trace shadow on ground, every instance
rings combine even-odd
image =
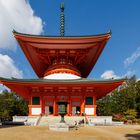
[[[6,128],[17,127],[19,126],[11,125],[2,125],[1,124],[0,129]]]
[[[140,140],[140,134],[140,130],[136,130],[139,131],[139,133],[133,134],[126,134],[125,137],[129,140]]]
[[[8,121],[10,122],[5,122],[1,123],[0,128],[5,128],[14,127],[23,126],[24,124],[25,123],[18,122],[14,122]]]

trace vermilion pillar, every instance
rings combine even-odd
[[[72,105],[71,96],[69,96],[69,102],[68,107],[69,105],[69,110],[68,115],[71,116],[72,114]]]
[[[27,115],[31,116],[32,114],[31,109],[32,99],[32,95],[29,100],[29,105],[28,106],[29,110],[29,114]]]
[[[82,99],[81,108],[81,112],[80,110],[81,115],[83,115],[81,114],[85,112],[85,95]]]
[[[94,112],[94,116],[96,116],[96,97],[94,95],[93,100]]]
[[[54,99],[53,108],[53,114],[55,117],[56,113],[56,99]]]
[[[40,98],[41,110],[41,114],[44,114],[44,104],[43,99],[43,95],[41,95]]]

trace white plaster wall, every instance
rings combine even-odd
[[[28,120],[28,116],[13,116],[13,122],[24,122]]]
[[[86,115],[94,115],[94,108],[85,108],[85,111]]]
[[[112,121],[112,116],[91,116],[93,117],[88,117],[88,119],[89,119],[91,123],[103,124],[108,123],[109,124],[110,123],[111,125]]]
[[[62,80],[71,79],[78,79],[82,78],[78,76],[73,74],[63,73],[54,73],[56,74],[51,74],[44,77],[44,79],[57,79],[61,80],[62,78]]]
[[[41,113],[41,108],[32,108],[32,115],[40,115]]]

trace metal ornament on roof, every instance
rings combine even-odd
[[[64,10],[64,3],[61,3],[60,7],[61,11],[60,16],[60,35],[63,36],[64,36],[65,32],[65,26],[64,28],[65,23],[65,19]]]

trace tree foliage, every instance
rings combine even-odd
[[[127,120],[134,120],[135,119],[137,115],[137,111],[134,109],[129,109],[125,112],[124,113],[124,114]]]
[[[107,115],[116,116],[114,115],[123,116],[130,116],[128,115],[125,114],[129,112],[131,114],[130,117],[131,116],[140,117],[140,81],[136,81],[136,77],[134,76],[131,77],[131,78],[127,80],[125,85],[122,86],[108,95],[97,102],[97,115]],[[136,115],[134,115],[135,113],[133,112],[136,112]]]
[[[27,102],[22,98],[18,96],[13,92],[9,92],[5,90],[6,91],[3,91],[0,95],[0,119],[3,120],[8,120],[12,119],[12,116],[17,115],[27,115],[28,113],[28,109]]]

